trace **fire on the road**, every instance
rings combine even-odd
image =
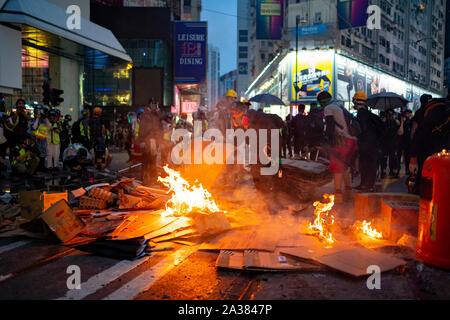
[[[357,233],[358,232],[363,234],[373,239],[382,239],[382,233],[377,231],[374,227],[371,226],[371,222],[364,220],[363,222],[357,221],[354,226]]]
[[[162,182],[165,186],[169,188],[169,193],[172,192],[172,198],[167,202],[166,209],[163,215],[164,217],[171,216],[185,216],[194,211],[200,211],[204,213],[214,213],[220,211],[214,200],[211,199],[211,194],[200,184],[197,186],[191,186],[186,180],[181,177],[180,173],[171,169],[167,165],[163,168],[168,175],[166,178],[159,177],[158,181]]]
[[[329,214],[334,205],[334,200],[335,196],[326,194],[325,193],[324,198],[329,200],[326,204],[319,201],[317,201],[313,204],[315,208],[315,212],[316,218],[312,224],[310,222],[309,228],[314,232],[319,234],[319,236],[329,243],[334,243],[335,240],[332,234],[329,230],[329,226],[333,225],[335,221],[334,216]]]

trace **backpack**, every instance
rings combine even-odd
[[[372,126],[377,136],[379,141],[383,141],[387,135],[388,134],[388,130],[386,125],[387,124],[383,122],[380,117],[373,113],[369,111],[370,113],[370,119],[372,123]]]
[[[339,105],[343,112],[347,127],[348,130],[351,136],[356,137],[357,137],[362,133],[361,128],[359,123],[355,117],[346,109],[343,106]],[[335,121],[336,125],[342,129],[342,126],[340,125]]]
[[[80,125],[80,120],[79,120],[75,122],[72,127],[72,135],[75,141],[79,140],[81,138]]]

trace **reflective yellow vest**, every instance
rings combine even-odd
[[[26,154],[26,150],[23,148],[22,147],[19,151],[19,155],[18,157],[21,157],[25,155]],[[13,165],[17,164],[17,160],[16,159],[17,157],[13,160],[12,165]],[[29,156],[28,158],[25,160],[29,160]]]
[[[47,138],[49,134],[47,126],[40,124],[39,124],[37,129],[35,130],[34,134],[37,138],[41,139],[45,139]]]
[[[80,122],[80,135],[84,137],[88,137],[86,138],[90,139],[90,129],[88,124],[86,129],[83,121],[82,119]]]
[[[60,144],[60,139],[59,134],[52,130],[50,133],[50,140],[49,138],[48,143],[53,144]],[[52,127],[57,129],[58,127],[57,123],[54,123]]]
[[[135,132],[135,137],[137,138],[139,135],[139,130],[140,126],[139,128],[139,122],[137,122]]]

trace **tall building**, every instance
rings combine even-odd
[[[248,6],[250,15],[246,16],[251,18],[247,21],[249,29],[249,63],[248,67],[249,77],[249,81],[256,78],[259,74],[267,65],[271,61],[272,61],[277,52],[282,48],[282,41],[278,40],[257,40],[257,25],[256,21],[257,13],[257,3],[256,5],[257,0],[242,1],[244,2],[248,2]]]
[[[132,82],[132,105],[141,106],[146,104],[150,97],[156,97],[162,107],[176,107],[178,111],[182,102],[184,92],[193,88],[179,88],[175,85],[173,76],[174,70],[173,44],[174,42],[172,30],[174,21],[200,21],[201,0],[91,0],[92,6],[91,14],[97,23],[114,30],[122,44],[133,59],[133,69],[129,76]],[[188,92],[190,97],[196,97],[197,105],[200,104],[200,89],[194,92]]]
[[[2,41],[2,52],[0,56],[0,94],[5,94],[7,106],[11,106],[17,98],[24,98],[29,105],[46,103],[44,95],[45,89],[48,85],[53,89],[59,89],[65,91],[62,95],[63,101],[58,107],[63,114],[70,114],[76,121],[89,98],[87,93],[93,93],[115,105],[123,104],[129,106],[129,86],[127,79],[115,79],[115,86],[108,91],[103,91],[104,87],[102,83],[89,81],[88,75],[94,70],[102,70],[111,77],[127,67],[132,60],[128,55],[111,30],[94,23],[90,19],[90,1],[82,0],[76,2],[80,9],[80,30],[75,24],[73,29],[67,27],[68,15],[66,10],[74,1],[62,0],[32,0],[0,0],[0,37]]]
[[[208,49],[208,91],[206,105],[208,108],[210,110],[215,107],[220,98],[219,93],[220,69],[220,52],[218,48],[209,44]]]
[[[450,0],[446,0],[446,26],[445,47],[445,59],[444,76],[444,80],[445,94],[447,95],[449,94],[450,82]]]
[[[254,91],[270,91],[284,95],[287,104],[296,104],[297,100],[308,103],[314,100],[316,94],[322,90],[330,90],[349,105],[350,96],[355,89],[365,90],[369,94],[384,90],[397,91],[410,101],[412,109],[417,107],[418,95],[428,91],[434,95],[443,94],[444,66],[445,13],[446,4],[444,0],[369,0],[369,5],[377,5],[380,10],[380,28],[371,30],[365,26],[340,29],[340,20],[344,19],[346,13],[340,6],[345,0],[338,2],[334,0],[284,0],[284,19],[283,36],[281,41],[264,41],[251,39],[255,56],[269,53],[276,58],[269,62],[258,64],[256,59],[250,61],[250,68],[258,71],[263,67],[264,72],[250,73],[252,82],[247,91],[247,95]],[[386,77],[391,77],[403,81],[396,88],[392,88]],[[287,79],[293,82],[284,89],[273,89]],[[328,70],[325,78],[319,71],[314,75],[312,70],[324,70]],[[272,43],[269,51],[264,52],[258,46],[267,46]],[[317,76],[317,82],[311,82],[309,78]],[[256,15],[252,15],[252,24],[255,25]],[[279,71],[281,64],[286,71]],[[274,74],[280,74],[279,78],[274,78]],[[347,85],[341,84],[347,80]],[[290,60],[286,62],[287,55]]]
[[[238,70],[237,81],[237,92],[239,96],[243,96],[250,83],[250,75],[249,71],[250,55],[253,51],[248,49],[250,49],[251,14],[250,0],[242,0],[237,2],[237,11],[238,15],[237,20],[237,39],[238,43],[237,48],[237,66]]]
[[[219,98],[223,96],[228,92],[226,91],[232,90],[236,91],[237,89],[237,76],[238,72],[236,69],[225,74],[220,77],[219,90]]]

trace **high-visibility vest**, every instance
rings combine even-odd
[[[172,128],[170,128],[170,130],[164,133],[164,140],[169,141],[171,140]]]
[[[89,140],[90,136],[90,129],[88,124],[85,128],[84,122],[82,119],[80,122],[80,135],[83,137],[87,137]]]
[[[40,139],[45,139],[47,138],[49,134],[47,126],[40,124],[39,124],[37,129],[34,132],[35,137],[39,138]]]
[[[139,122],[137,122],[135,132],[135,137],[138,138],[139,136],[139,128],[140,130]]]
[[[19,156],[17,157],[22,157],[23,156],[26,154],[26,150],[23,148],[22,147],[19,151]],[[17,156],[16,159],[15,157],[12,163],[13,165],[17,164],[17,159],[16,161]],[[30,159],[25,159],[28,160]]]
[[[59,134],[52,130],[50,133],[50,138],[47,142],[51,144],[60,144],[60,139]],[[52,126],[53,129],[58,128],[57,122],[56,124],[55,122]]]

